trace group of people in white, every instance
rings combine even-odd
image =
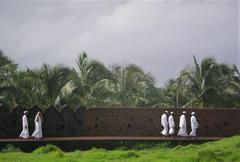
[[[171,112],[169,116],[170,117],[167,117],[168,111],[166,111],[162,114],[161,119],[161,125],[163,128],[162,132],[160,133],[164,136],[169,136],[167,135],[173,136],[175,133],[175,124],[173,114],[175,113]],[[179,127],[179,131],[177,135],[177,136],[186,137],[188,136],[187,130],[186,115],[186,111],[183,111],[181,117],[180,115]],[[195,116],[195,112],[192,112],[191,115],[191,129],[192,129],[189,135],[190,136],[194,137],[196,136],[196,132],[199,125],[197,121]]]
[[[42,132],[42,128],[43,116],[41,112],[38,112],[36,115],[34,120],[35,124],[35,129],[31,137],[31,138],[42,139],[43,137]],[[28,112],[26,111],[24,111],[24,114],[22,118],[22,123],[23,129],[19,137],[20,138],[25,138],[23,139],[30,138],[29,134],[28,121],[27,116]]]
[[[170,117],[167,117],[168,111],[166,111],[162,114],[161,119],[161,125],[163,128],[162,132],[160,133],[164,136],[168,136],[169,135],[173,136],[175,133],[175,124],[173,114],[175,113],[171,112],[169,116]],[[43,137],[42,132],[42,128],[43,116],[41,112],[38,112],[36,115],[34,120],[35,124],[35,129],[31,137],[31,138],[42,139]],[[187,137],[188,135],[187,130],[186,115],[186,111],[183,111],[181,117],[180,115],[179,127],[179,131],[177,135],[178,136]],[[24,110],[24,114],[22,118],[22,123],[23,129],[19,137],[20,138],[25,138],[23,139],[30,138],[29,134],[28,121],[27,116],[28,112]],[[195,112],[192,112],[191,115],[191,128],[192,130],[189,136],[196,136],[196,131],[198,127],[199,124],[198,123],[195,116]]]

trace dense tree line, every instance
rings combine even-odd
[[[77,68],[63,66],[63,65],[50,66],[44,63],[41,68],[35,69],[22,69],[9,58],[0,51],[0,103],[13,107],[20,105],[27,107],[37,105],[45,109],[51,105],[60,106],[68,105],[73,108],[79,106],[109,106],[160,107],[240,107],[240,74],[236,66],[231,66],[217,63],[213,58],[205,58],[199,63],[194,55],[193,65],[182,70],[178,78],[172,79],[162,88],[156,87],[152,76],[137,65],[131,64],[124,66],[114,65],[107,67],[102,63],[94,59],[90,59],[85,52],[80,54],[76,61]]]

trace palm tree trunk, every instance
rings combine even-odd
[[[176,97],[176,106],[178,109],[179,105],[179,94],[177,90]]]

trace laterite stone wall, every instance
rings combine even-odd
[[[158,108],[91,108],[87,109],[83,108],[78,108],[74,111],[69,107],[61,108],[50,107],[43,113],[44,117],[43,130],[44,137],[85,136],[159,136],[162,128],[160,126],[160,119],[161,115],[166,109]],[[200,125],[198,131],[198,136],[213,137],[222,137],[240,134],[240,109],[192,109],[175,108],[166,110],[174,112],[174,116],[176,128],[176,133],[178,130],[179,118],[183,110],[187,112],[188,134],[190,131],[190,115],[192,111],[196,111],[196,117]],[[22,129],[22,125],[21,120],[23,112],[26,108],[21,107],[17,107],[10,110],[1,105],[0,110],[0,138],[17,138]],[[29,114],[28,118],[30,133],[31,135],[34,130],[34,118],[37,112],[42,110],[36,106],[28,109]]]
[[[85,118],[84,122],[88,128],[88,135],[95,136],[107,136],[105,135],[114,136],[159,136],[162,129],[160,126],[160,118],[165,109],[153,108],[94,108],[95,109],[90,109],[85,112]],[[196,112],[196,117],[200,125],[198,131],[198,135],[201,136],[210,137],[214,136],[219,137],[230,136],[240,134],[240,109],[189,109],[176,108],[172,109],[167,109],[169,112],[172,111],[174,112],[174,118],[176,127],[176,131],[178,131],[179,119],[181,114],[183,110],[187,112],[186,118],[187,118],[188,132],[189,134],[191,129],[190,124],[190,115],[192,111]]]

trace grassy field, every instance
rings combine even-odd
[[[24,153],[17,150],[14,151],[14,148],[10,148],[2,150],[0,154],[0,162],[240,162],[240,136],[234,136],[236,137],[227,138],[223,140],[214,142],[210,142],[202,144],[196,145],[177,146],[172,148],[165,147],[162,145],[156,145],[152,147],[148,147],[141,149],[133,149],[129,150],[123,149],[117,149],[113,151],[110,151],[102,149],[94,149],[87,151],[81,151],[77,150],[73,152],[63,152],[58,148],[54,146],[50,145],[43,147],[38,148],[31,153]]]

